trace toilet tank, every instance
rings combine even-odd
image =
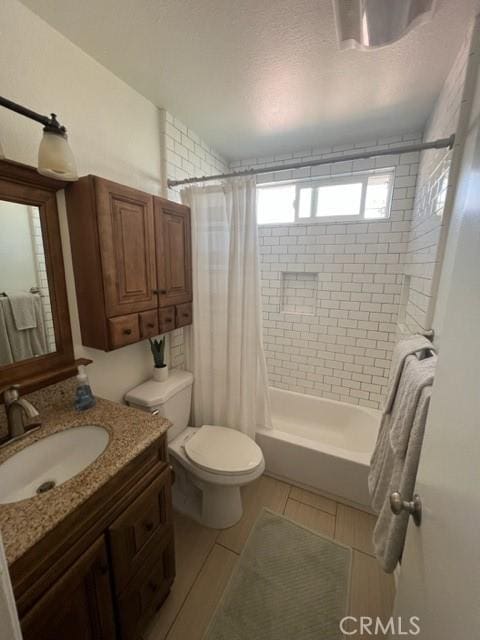
[[[155,412],[171,421],[173,426],[167,431],[167,440],[171,441],[185,429],[188,424],[190,415],[193,378],[192,373],[181,370],[172,370],[166,382],[158,382],[152,379],[130,390],[124,397],[128,405],[151,413]]]

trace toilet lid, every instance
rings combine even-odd
[[[209,425],[203,425],[185,444],[185,453],[191,461],[200,467],[210,472],[229,475],[246,473],[255,469],[261,464],[263,457],[262,451],[254,441],[244,434],[234,429]]]

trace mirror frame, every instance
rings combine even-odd
[[[70,321],[56,193],[60,190],[64,189],[67,183],[40,175],[35,168],[8,160],[0,160],[0,200],[22,203],[38,207],[40,216],[48,282],[56,342],[56,351],[45,355],[6,365],[0,365],[0,390],[12,384],[19,384],[24,392],[34,390],[73,375],[76,370]]]

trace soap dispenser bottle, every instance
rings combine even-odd
[[[74,405],[76,410],[82,411],[90,408],[94,406],[96,401],[90,386],[84,365],[80,365],[78,368],[77,382],[77,386]]]

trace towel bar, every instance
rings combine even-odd
[[[422,503],[419,495],[414,495],[412,501],[405,501],[399,492],[393,492],[390,496],[390,504],[391,510],[395,515],[399,515],[404,511],[412,515],[415,525],[420,527],[422,516]]]

